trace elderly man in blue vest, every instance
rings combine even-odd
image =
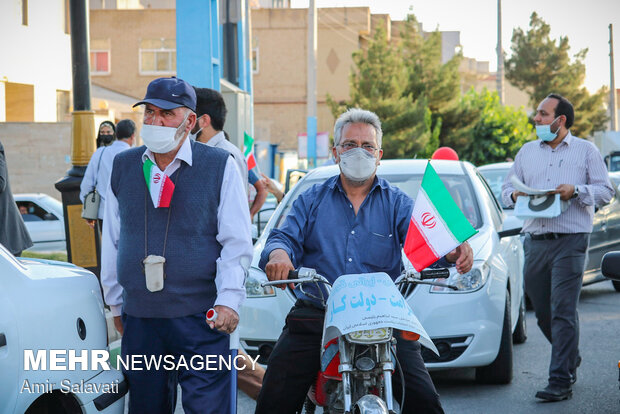
[[[177,381],[181,385],[184,411],[188,413],[224,413],[228,411],[229,372],[207,363],[228,355],[229,334],[237,327],[239,306],[244,299],[245,263],[249,264],[252,252],[249,214],[245,200],[245,189],[234,161],[226,151],[193,142],[186,138],[196,123],[196,96],[193,88],[183,80],[175,78],[159,78],[149,84],[144,100],[135,105],[145,105],[143,124],[140,135],[146,146],[131,149],[116,155],[107,194],[102,245],[102,280],[106,303],[111,307],[117,329],[123,334],[121,357],[156,358],[172,362],[163,369],[124,369],[130,388],[130,413],[173,413]],[[217,312],[217,320],[207,323],[204,313],[213,306]]]

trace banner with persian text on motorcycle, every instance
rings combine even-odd
[[[439,355],[438,351],[411,308],[390,277],[385,273],[368,273],[364,274],[352,274],[340,276],[334,283],[328,299],[324,326],[323,345],[336,337],[358,331],[378,329],[390,327],[396,329],[415,333],[420,336],[419,342]]]

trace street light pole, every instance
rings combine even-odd
[[[55,183],[55,187],[62,194],[68,261],[99,274],[99,237],[86,223],[81,217],[82,204],[79,198],[80,185],[90,158],[95,149],[95,132],[94,113],[91,109],[89,52],[88,13],[87,0],[69,0],[69,6],[70,18],[73,96],[71,155],[72,166],[65,177]]]
[[[317,76],[316,72],[317,68],[317,13],[315,0],[310,0],[308,11],[308,38],[307,69],[307,151],[308,169],[316,168],[316,147],[317,125]]]
[[[497,92],[499,96],[500,104],[504,105],[505,101],[504,74],[504,54],[502,44],[502,33],[501,4],[501,0],[498,0],[497,4],[498,12],[497,18],[498,20],[497,24],[498,29],[497,36],[497,75],[496,73],[497,81]]]
[[[609,24],[609,28],[610,38],[609,42],[610,46],[610,93],[611,131],[618,131],[618,120],[617,113],[618,109],[617,102],[617,92],[615,86],[614,58],[613,41],[613,24]]]

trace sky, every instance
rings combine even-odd
[[[521,27],[525,32],[529,27],[529,19],[532,12],[536,11],[551,28],[550,34],[553,39],[568,36],[571,57],[581,49],[588,48],[586,59],[586,77],[585,86],[592,92],[598,90],[601,86],[610,84],[609,37],[609,23],[613,24],[614,34],[614,41],[616,88],[620,88],[620,0],[502,0],[502,42],[505,53],[510,56],[511,37],[514,28]],[[464,56],[490,62],[490,71],[495,71],[497,66],[497,0],[315,0],[317,7],[341,7],[370,6],[371,13],[388,13],[393,20],[402,20],[411,10],[422,24],[425,31],[431,31],[437,29],[445,31],[459,31]],[[291,0],[292,7],[308,7],[308,0]]]

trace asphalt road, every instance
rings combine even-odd
[[[469,369],[434,372],[432,376],[439,393],[446,413],[472,414],[491,413],[511,414],[560,413],[564,414],[579,413],[620,413],[620,394],[618,376],[618,361],[620,357],[620,293],[615,292],[610,282],[603,282],[583,288],[579,304],[580,322],[581,320],[580,348],[583,361],[578,371],[578,381],[573,388],[573,396],[571,400],[553,403],[544,403],[534,398],[536,391],[546,385],[548,366],[551,348],[537,326],[533,312],[527,312],[528,338],[525,343],[514,347],[514,378],[511,384],[500,386],[489,386],[476,384],[474,380],[474,369]],[[249,414],[254,412],[254,401],[240,393],[238,405],[238,414]],[[180,402],[175,413],[183,413]]]

